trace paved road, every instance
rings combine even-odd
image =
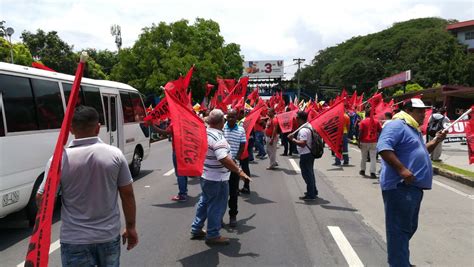
[[[198,180],[192,178],[189,183],[189,201],[185,203],[170,202],[170,197],[177,192],[176,180],[172,171],[170,142],[163,141],[154,144],[149,158],[143,162],[143,173],[134,183],[138,209],[137,222],[140,241],[139,246],[131,251],[122,250],[121,266],[328,266],[352,266],[386,266],[386,250],[384,232],[383,208],[379,186],[376,181],[358,176],[359,153],[355,147],[351,148],[351,164],[358,165],[341,168],[331,166],[330,152],[326,152],[322,159],[316,161],[317,184],[321,199],[308,205],[297,198],[305,191],[304,183],[297,169],[298,158],[279,157],[280,169],[275,171],[266,170],[269,159],[250,165],[254,181],[251,186],[252,195],[239,197],[238,227],[234,229],[224,228],[222,234],[231,238],[231,245],[223,247],[209,247],[202,241],[189,241],[189,232],[200,190]],[[426,192],[420,219],[420,227],[412,242],[412,262],[417,265],[458,266],[472,266],[473,262],[470,256],[474,248],[474,231],[473,189],[435,176],[436,181],[433,190]],[[0,225],[0,266],[16,266],[24,260],[30,229],[17,229]],[[60,254],[57,244],[60,221],[53,224],[50,266],[60,266]]]

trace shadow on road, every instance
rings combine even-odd
[[[173,201],[169,203],[157,204],[153,204],[152,206],[156,207],[167,208],[186,208],[195,206],[199,199],[199,194],[198,196],[192,197],[193,196],[188,196],[188,200],[185,202],[176,202],[171,200],[169,201]]]
[[[258,192],[252,191],[250,195],[240,194],[240,195],[244,200],[244,201],[254,205],[259,204],[263,204],[276,203],[273,201],[259,196]]]
[[[259,257],[260,254],[250,252],[244,253],[240,253],[241,247],[239,240],[240,239],[232,238],[230,240],[230,244],[225,246],[217,246],[219,245],[212,246],[207,250],[198,253],[178,260],[184,267],[195,266],[219,266],[219,254],[222,254],[226,256],[231,258],[250,257]]]
[[[328,204],[331,202],[329,201],[318,197],[316,200],[312,201],[296,201],[295,203],[299,204],[308,205],[321,205]]]
[[[348,211],[355,212],[359,210],[355,209],[343,207],[328,205],[326,205],[322,204],[321,206],[322,208],[331,210]]]
[[[255,213],[253,214],[247,218],[238,220],[237,223],[237,227],[233,228],[227,227],[221,228],[230,233],[235,233],[238,235],[246,233],[252,230],[256,229],[256,227],[255,226],[247,225],[247,222],[251,220],[256,215]]]
[[[141,179],[154,172],[154,170],[141,170],[138,176],[133,178],[134,181],[137,181]]]
[[[299,173],[294,170],[290,170],[285,168],[280,168],[276,170],[280,170],[284,172],[285,174],[290,175],[295,175]]]

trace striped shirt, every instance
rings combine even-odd
[[[243,127],[237,124],[232,128],[229,127],[227,123],[226,123],[224,127],[224,134],[225,138],[228,142],[230,144],[232,157],[236,159],[238,151],[239,151],[240,144],[245,144],[246,142],[246,138],[245,131]]]
[[[214,181],[224,181],[229,180],[230,175],[230,171],[219,161],[227,157],[230,153],[230,148],[229,144],[226,140],[222,131],[217,129],[211,128],[207,128],[208,148],[206,158],[204,164],[204,171],[202,177],[207,180]]]

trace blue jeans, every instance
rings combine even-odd
[[[266,155],[266,153],[265,148],[263,142],[264,144],[264,135],[263,131],[255,131],[255,146],[258,152],[257,156],[262,156]]]
[[[61,243],[61,259],[63,267],[70,267],[68,266],[81,267],[97,266],[104,267],[115,267],[120,265],[120,236],[117,236],[117,238],[110,242],[105,243],[91,244],[73,244]]]
[[[348,147],[348,139],[347,134],[343,134],[343,136],[342,140],[343,144],[342,148],[343,150],[342,152],[343,156],[344,164],[349,164]],[[341,164],[341,160],[336,156],[335,163],[336,165],[340,165]]]
[[[247,146],[248,156],[249,154],[248,159],[250,161],[254,161],[254,154],[253,154],[255,142],[255,137],[254,139],[253,135],[250,135],[250,137],[248,141],[248,148]]]
[[[399,183],[396,189],[382,191],[385,210],[386,236],[387,242],[388,262],[390,266],[401,267],[410,266],[410,262],[409,241],[416,231],[418,226],[418,219],[420,207],[423,196],[423,191],[417,187],[409,185],[403,183]]]
[[[179,176],[177,173],[177,164],[176,155],[173,150],[172,156],[174,169],[175,169],[175,173],[177,178],[178,188],[179,190],[178,195],[183,196],[187,196],[187,183],[188,179],[187,176]]]
[[[191,227],[191,233],[197,233],[202,230],[202,229],[207,218],[207,239],[211,238],[215,238],[220,236],[221,223],[227,207],[227,201],[229,193],[229,185],[228,181],[210,181],[200,177],[200,181],[202,192],[197,207],[196,214]]]
[[[315,179],[314,168],[313,169],[315,159],[311,153],[306,153],[308,154],[300,154],[300,160],[299,165],[301,170],[302,176],[307,186],[306,196],[310,198],[314,198],[318,195],[318,191],[316,187],[316,183]]]

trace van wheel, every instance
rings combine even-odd
[[[38,209],[38,207],[36,203],[36,194],[44,178],[44,174],[42,174],[36,181],[33,187],[33,189],[28,203],[26,207],[26,213],[28,222],[31,227],[34,226]]]
[[[132,161],[129,167],[131,172],[132,177],[137,177],[140,171],[141,167],[142,156],[141,153],[138,149],[135,149],[135,150]]]

